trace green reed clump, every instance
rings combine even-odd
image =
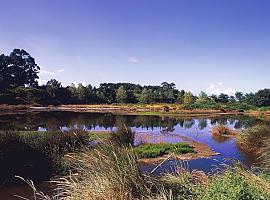
[[[129,145],[133,146],[134,139],[135,135],[135,132],[133,131],[128,127],[124,124],[120,124],[116,129],[116,130],[111,132],[111,141],[119,145],[124,145],[131,146]]]
[[[185,143],[178,143],[174,144],[168,143],[158,143],[156,144],[143,144],[138,146],[134,148],[134,150],[140,158],[154,158],[162,156],[167,154],[174,153],[178,154],[193,153],[194,151],[193,147],[192,147]]]
[[[237,140],[237,144],[242,151],[246,154],[252,156],[254,162],[260,166],[270,169],[270,126],[266,125],[258,125],[244,131],[240,134],[238,135]]]
[[[162,186],[158,187],[156,185],[155,179],[142,174],[138,165],[136,156],[131,147],[125,146],[117,146],[114,144],[107,144],[98,147],[94,150],[90,150],[83,153],[70,155],[70,157],[75,165],[76,171],[80,174],[77,176],[73,175],[68,179],[60,180],[59,184],[60,192],[58,198],[65,196],[65,199],[80,199],[84,200],[91,199],[96,199],[100,200],[104,199],[121,199],[125,200],[134,199],[149,199],[149,197],[156,196],[152,199],[158,199],[158,196],[163,188]]]

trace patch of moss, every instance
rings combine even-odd
[[[88,136],[89,134],[89,141],[105,140],[109,138],[110,137],[110,133],[112,132],[108,131],[89,131]]]
[[[185,143],[178,143],[174,144],[166,143],[160,143],[156,144],[143,144],[138,146],[134,148],[134,150],[139,157],[142,158],[154,158],[162,156],[167,154],[174,153],[178,154],[193,153],[194,151],[193,147],[192,147]]]

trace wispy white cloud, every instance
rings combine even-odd
[[[52,76],[56,75],[56,73],[52,71],[42,70],[40,70],[39,74],[41,75],[45,75]]]
[[[128,60],[129,63],[138,63],[139,62],[137,58],[133,57],[129,57]]]
[[[223,87],[223,83],[222,82],[218,82],[215,86],[215,84],[211,84],[206,90],[208,94],[212,94],[219,95],[221,93],[227,94],[230,95],[234,95],[236,91],[236,90],[230,87]]]
[[[57,78],[57,77],[59,74],[64,72],[66,70],[62,69],[58,69],[53,71],[50,71],[45,69],[41,69],[39,73],[39,79],[38,81],[39,85],[43,85],[47,83],[48,80]]]
[[[56,70],[56,72],[61,73],[65,71],[64,69],[60,69]]]
[[[53,76],[59,74],[57,73],[61,73],[65,71],[64,69],[59,69],[54,71],[50,71],[42,69],[41,69],[39,73],[40,74],[48,75]]]
[[[73,84],[77,87],[80,83],[84,86],[88,85],[86,84],[87,83],[83,81],[81,82],[75,82],[77,81],[73,82]]]
[[[41,85],[46,85],[46,84],[48,81],[49,80],[39,79],[38,80],[38,84]]]

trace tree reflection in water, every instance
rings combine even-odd
[[[260,120],[246,116],[234,115],[235,116],[204,117],[195,118],[174,116],[166,117],[144,115],[120,115],[96,113],[59,112],[44,112],[36,113],[38,112],[30,113],[6,115],[0,115],[0,130],[37,130],[41,129],[50,130],[64,130],[78,128],[88,130],[100,129],[101,128],[107,130],[115,127],[120,124],[126,124],[128,127],[139,128],[153,131],[156,127],[162,130],[160,131],[166,133],[174,132],[177,125],[178,126],[186,129],[190,129],[194,127],[198,128],[198,130],[202,130],[208,127],[220,124],[232,126],[234,128],[246,128],[260,122]]]

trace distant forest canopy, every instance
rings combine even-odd
[[[155,103],[176,103],[186,105],[186,108],[200,108],[199,104],[207,108],[215,108],[219,104],[241,104],[245,108],[252,106],[256,106],[261,107],[266,106],[270,106],[270,89],[259,90],[258,92],[245,94],[241,92],[237,92],[233,97],[226,94],[214,95],[208,95],[203,91],[197,96],[188,91],[180,90],[176,89],[175,84],[164,82],[159,86],[142,86],[138,84],[126,83],[102,83],[97,87],[92,87],[89,83],[86,87],[79,83],[76,87],[75,84],[65,87],[58,81],[54,79],[49,80],[46,85],[39,86],[37,81],[40,68],[35,62],[35,60],[29,53],[22,49],[14,49],[8,57],[4,54],[0,55],[0,104],[38,104],[42,105],[75,104],[101,104],[124,103],[140,103],[144,104]]]

